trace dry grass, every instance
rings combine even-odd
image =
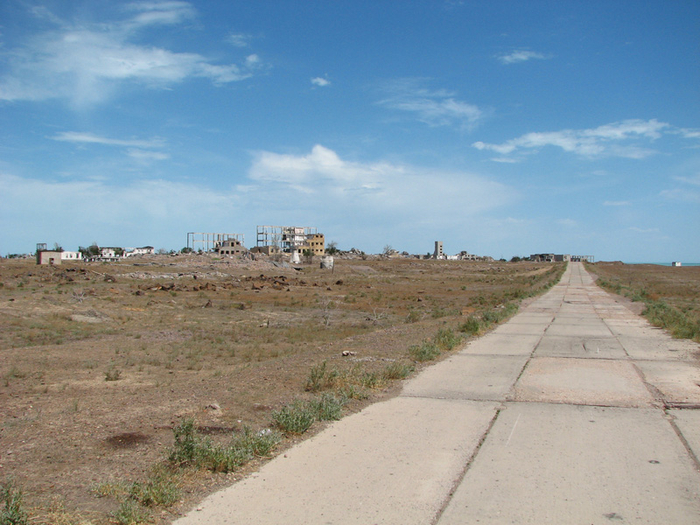
[[[110,264],[71,263],[56,267],[39,267],[28,261],[0,260],[0,429],[3,442],[2,473],[15,478],[36,521],[58,496],[64,513],[76,522],[107,523],[115,513],[140,510],[121,508],[118,497],[97,497],[94,488],[143,482],[173,444],[173,429],[188,417],[196,421],[198,431],[218,444],[249,427],[255,433],[273,426],[273,415],[297,399],[308,401],[328,392],[346,399],[345,414],[396,392],[395,382],[423,366],[408,351],[425,340],[442,344],[448,329],[460,336],[459,327],[469,317],[485,322],[499,316],[504,304],[536,293],[558,279],[562,266],[525,263],[483,263],[448,261],[337,259],[333,273],[310,264],[298,270],[276,266],[268,261],[243,261],[192,255],[173,257],[163,256]],[[257,458],[241,472],[223,474],[191,472],[180,476],[184,505],[260,464]],[[307,390],[312,369],[326,364],[322,387]],[[172,517],[171,511],[155,512],[155,519],[167,523]],[[280,445],[280,450],[301,438],[290,434]]]
[[[587,265],[588,269],[598,276],[598,284],[608,290],[645,305],[642,313],[652,324],[669,330],[674,337],[691,339],[700,342],[700,267],[670,267],[658,265],[631,265],[620,263],[596,263]]]

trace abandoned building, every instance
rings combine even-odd
[[[544,253],[540,254],[530,254],[530,261],[535,262],[594,262],[594,256],[590,255],[575,255],[563,254]]]
[[[147,246],[143,247],[136,248],[130,249],[125,250],[125,256],[128,257],[136,256],[151,255],[155,254],[155,249],[151,246]]]
[[[434,259],[444,259],[443,242],[441,241],[435,241],[435,248],[433,256]]]
[[[220,255],[240,255],[248,251],[241,243],[241,242],[235,239],[228,239],[220,245],[215,248],[215,252]]]
[[[61,265],[61,251],[43,249],[45,250],[37,250],[36,255],[36,260],[38,265]]]
[[[228,242],[234,242],[227,246],[234,246],[237,242],[240,246],[244,246],[244,235],[237,233],[218,233],[196,232],[187,232],[187,248],[193,251],[210,252],[216,252]]]
[[[268,251],[279,250],[277,253],[286,253],[291,254],[295,252],[302,253],[307,251],[314,255],[323,255],[325,252],[325,238],[323,234],[318,233],[317,228],[313,227],[275,226],[257,225],[257,237],[256,248],[262,251],[265,247]]]

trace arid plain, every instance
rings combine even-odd
[[[199,435],[215,444],[245,432],[277,432],[281,438],[272,455],[315,432],[324,424],[318,421],[304,434],[283,431],[275,423],[274,415],[294,401],[314,398],[324,387],[342,394],[346,414],[397,392],[398,380],[450,352],[443,347],[439,354],[428,358],[416,350],[446,334],[455,341],[478,335],[507,316],[515,304],[547,288],[560,277],[564,265],[495,262],[491,263],[373,258],[337,259],[334,270],[321,270],[315,262],[296,269],[266,260],[251,261],[192,256],[156,257],[108,264],[71,263],[55,267],[38,267],[31,261],[0,261],[0,317],[2,353],[0,364],[0,481],[22,488],[24,505],[35,523],[128,523],[124,502],[138,503],[141,520],[170,521],[197,498],[246,474],[269,454],[254,454],[250,463],[235,469],[175,468],[166,460],[173,446],[173,430],[193,420]],[[158,467],[170,469],[174,501],[167,505],[142,497],[144,484]],[[696,290],[700,283],[700,272],[683,268],[681,289]],[[634,278],[627,271],[625,287],[633,289]],[[682,306],[692,314],[697,305]],[[601,263],[588,268],[594,271],[605,266]]]

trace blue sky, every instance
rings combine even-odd
[[[443,240],[446,254],[462,251],[501,258],[544,252],[591,254],[598,260],[699,262],[700,254],[700,3],[693,1],[482,2],[460,1],[143,1],[139,2],[5,0],[0,6],[0,254],[32,252],[37,241],[76,250],[78,245],[184,247],[188,231],[243,233],[247,247],[255,245],[255,225],[314,226],[342,248],[378,253],[387,245],[413,253],[432,252],[434,240]]]

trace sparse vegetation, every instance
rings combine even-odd
[[[359,253],[356,259],[337,258],[333,273],[309,265],[298,271],[273,264],[265,258],[247,261],[193,254],[134,259],[113,263],[69,263],[56,267],[37,267],[32,260],[1,260],[0,265],[0,375],[7,390],[8,411],[19,416],[2,422],[3,443],[14,453],[4,466],[7,472],[21,474],[32,523],[52,523],[38,496],[48,499],[47,488],[66,499],[68,508],[123,524],[149,520],[164,508],[178,489],[186,501],[217,482],[219,473],[237,469],[242,462],[272,454],[285,433],[296,439],[305,425],[356,411],[394,392],[390,383],[408,377],[425,363],[409,354],[409,349],[424,340],[436,359],[456,348],[468,333],[458,329],[471,315],[484,324],[483,313],[548,288],[564,265],[477,263],[376,257]],[[273,420],[273,414],[300,420],[296,430],[285,430]],[[181,430],[170,448],[171,430],[196,417],[197,424]],[[166,473],[154,478],[153,465],[164,467]],[[150,473],[134,482],[134,471]],[[22,440],[31,440],[33,447],[18,446]],[[95,485],[94,479],[113,480]]]
[[[586,265],[588,270],[599,276],[597,284],[607,290],[644,304],[642,314],[654,325],[667,330],[675,337],[690,339],[700,342],[700,267],[669,267],[657,265],[630,265],[619,263],[596,263]]]

